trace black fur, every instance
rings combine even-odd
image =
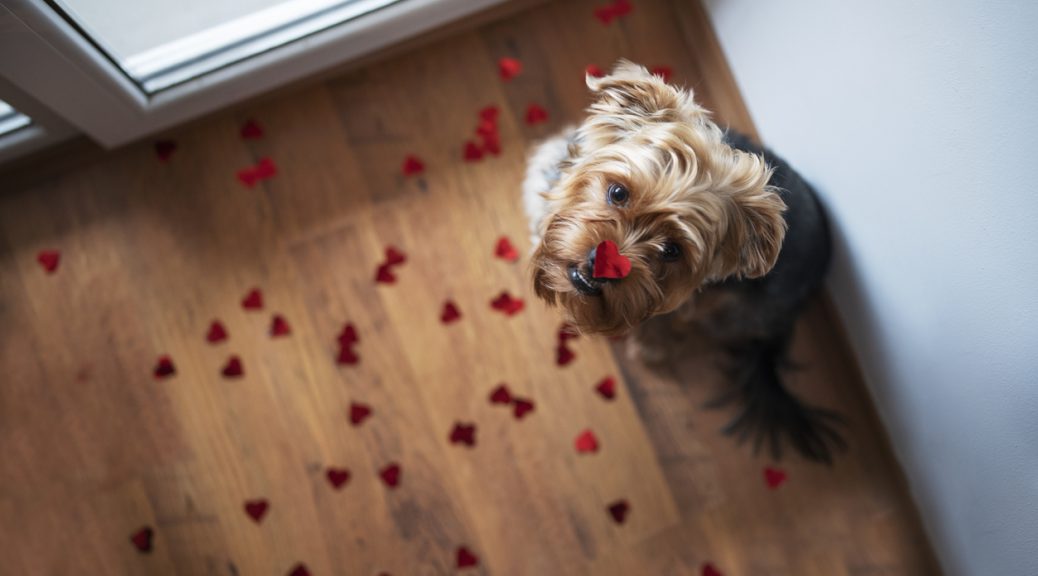
[[[726,304],[713,311],[703,324],[708,334],[730,351],[729,388],[710,406],[738,405],[739,413],[724,430],[741,441],[752,440],[757,451],[767,443],[774,458],[780,458],[783,438],[808,459],[831,464],[834,451],[845,449],[845,443],[834,427],[841,421],[836,413],[806,405],[784,386],[779,374],[779,367],[788,366],[788,351],[795,323],[810,297],[821,288],[828,266],[831,251],[828,223],[814,191],[785,161],[739,134],[730,131],[725,138],[732,148],[763,155],[774,171],[770,184],[778,188],[788,208],[784,215],[788,228],[776,265],[767,275],[757,279],[727,280],[705,289]]]

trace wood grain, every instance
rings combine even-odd
[[[605,27],[593,18],[594,1],[562,0],[534,5],[322,80],[228,110],[164,135],[179,145],[169,163],[158,162],[149,142],[82,159],[62,158],[0,177],[0,557],[11,574],[285,574],[300,561],[314,574],[451,574],[458,546],[468,546],[481,560],[471,574],[696,574],[710,561],[727,574],[937,574],[914,509],[857,373],[823,308],[813,307],[796,333],[794,385],[804,396],[847,413],[851,450],[832,469],[783,461],[791,479],[778,491],[767,491],[760,474],[767,462],[717,433],[727,414],[700,409],[718,379],[716,351],[693,341],[683,361],[651,369],[626,359],[622,345],[584,336],[572,344],[577,360],[564,368],[554,364],[558,315],[533,299],[524,266],[492,257],[501,234],[528,251],[518,192],[527,146],[580,117],[588,101],[581,76],[588,63],[606,67],[620,57],[673,68],[675,81],[693,87],[722,120],[753,129],[700,8],[682,2],[639,0],[631,16]],[[503,154],[470,164],[461,155],[484,105],[499,105]],[[359,329],[358,366],[337,366],[335,337],[347,321]],[[487,398],[501,382],[537,406],[523,421]],[[373,275],[389,244],[409,254],[393,285],[375,284]],[[275,159],[279,174],[251,189],[238,182],[234,173],[264,157]],[[525,299],[526,309],[512,318],[490,309],[489,301],[504,290]],[[477,424],[477,445],[469,448],[447,442],[455,421]],[[140,555],[129,543],[130,534],[145,524],[156,528],[154,552]],[[586,427],[594,430],[603,447],[597,454],[577,455],[572,441]],[[510,82],[500,81],[495,64],[502,55],[520,58],[525,71]],[[608,374],[622,378],[617,400],[606,403],[592,388]],[[48,276],[34,260],[39,249],[61,249],[61,267]],[[350,483],[336,492],[324,477],[327,466],[349,468]],[[244,501],[268,499],[272,507],[260,524],[248,519]],[[358,427],[347,420],[350,402],[371,404],[374,415]],[[177,375],[157,381],[151,371],[162,353],[173,357]],[[265,310],[245,311],[239,301],[253,286],[263,289]],[[399,171],[406,154],[419,154],[428,170],[415,178]],[[402,483],[391,491],[377,472],[394,461],[402,467]],[[523,119],[531,102],[549,109],[549,123],[530,127]],[[250,117],[263,124],[265,138],[243,141],[237,130]],[[632,506],[626,523],[617,526],[605,508],[623,498]],[[242,357],[244,377],[225,379],[219,371],[230,355]],[[214,345],[204,339],[214,318],[226,325],[230,340]],[[289,320],[291,335],[272,339],[268,329],[274,312]],[[438,319],[445,301],[457,302],[462,320],[445,326]]]

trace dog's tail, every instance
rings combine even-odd
[[[836,428],[843,420],[837,413],[805,404],[784,386],[778,372],[779,366],[790,366],[787,355],[791,334],[768,340],[755,340],[730,348],[732,364],[728,367],[730,388],[708,405],[713,408],[736,403],[741,411],[724,429],[724,433],[735,437],[741,443],[751,439],[757,452],[767,443],[774,458],[780,458],[784,438],[807,459],[831,465],[834,452],[846,450],[846,444]]]

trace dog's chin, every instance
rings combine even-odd
[[[621,336],[627,334],[637,322],[651,315],[651,311],[637,309],[630,297],[631,287],[620,284],[607,283],[592,277],[583,266],[574,265],[552,267],[552,273],[541,278],[546,281],[538,287],[537,294],[549,304],[558,305],[565,313],[567,322],[577,328],[581,333],[611,336]]]

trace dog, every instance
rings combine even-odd
[[[738,404],[738,413],[724,431],[741,441],[752,440],[758,452],[766,443],[777,459],[786,441],[810,460],[831,464],[835,451],[844,449],[837,413],[806,405],[783,385],[778,369],[786,364],[795,321],[811,297],[821,288],[830,258],[829,226],[815,191],[784,161],[740,134],[721,129],[687,89],[676,88],[638,65],[622,60],[605,77],[585,77],[593,99],[585,121],[539,144],[531,153],[523,186],[523,203],[531,227],[531,277],[537,297],[563,310],[567,321],[581,332],[632,336],[643,357],[653,357],[652,317],[666,318],[669,325],[702,332],[729,352],[728,387],[710,406]],[[595,267],[606,259],[624,264],[610,273]]]

